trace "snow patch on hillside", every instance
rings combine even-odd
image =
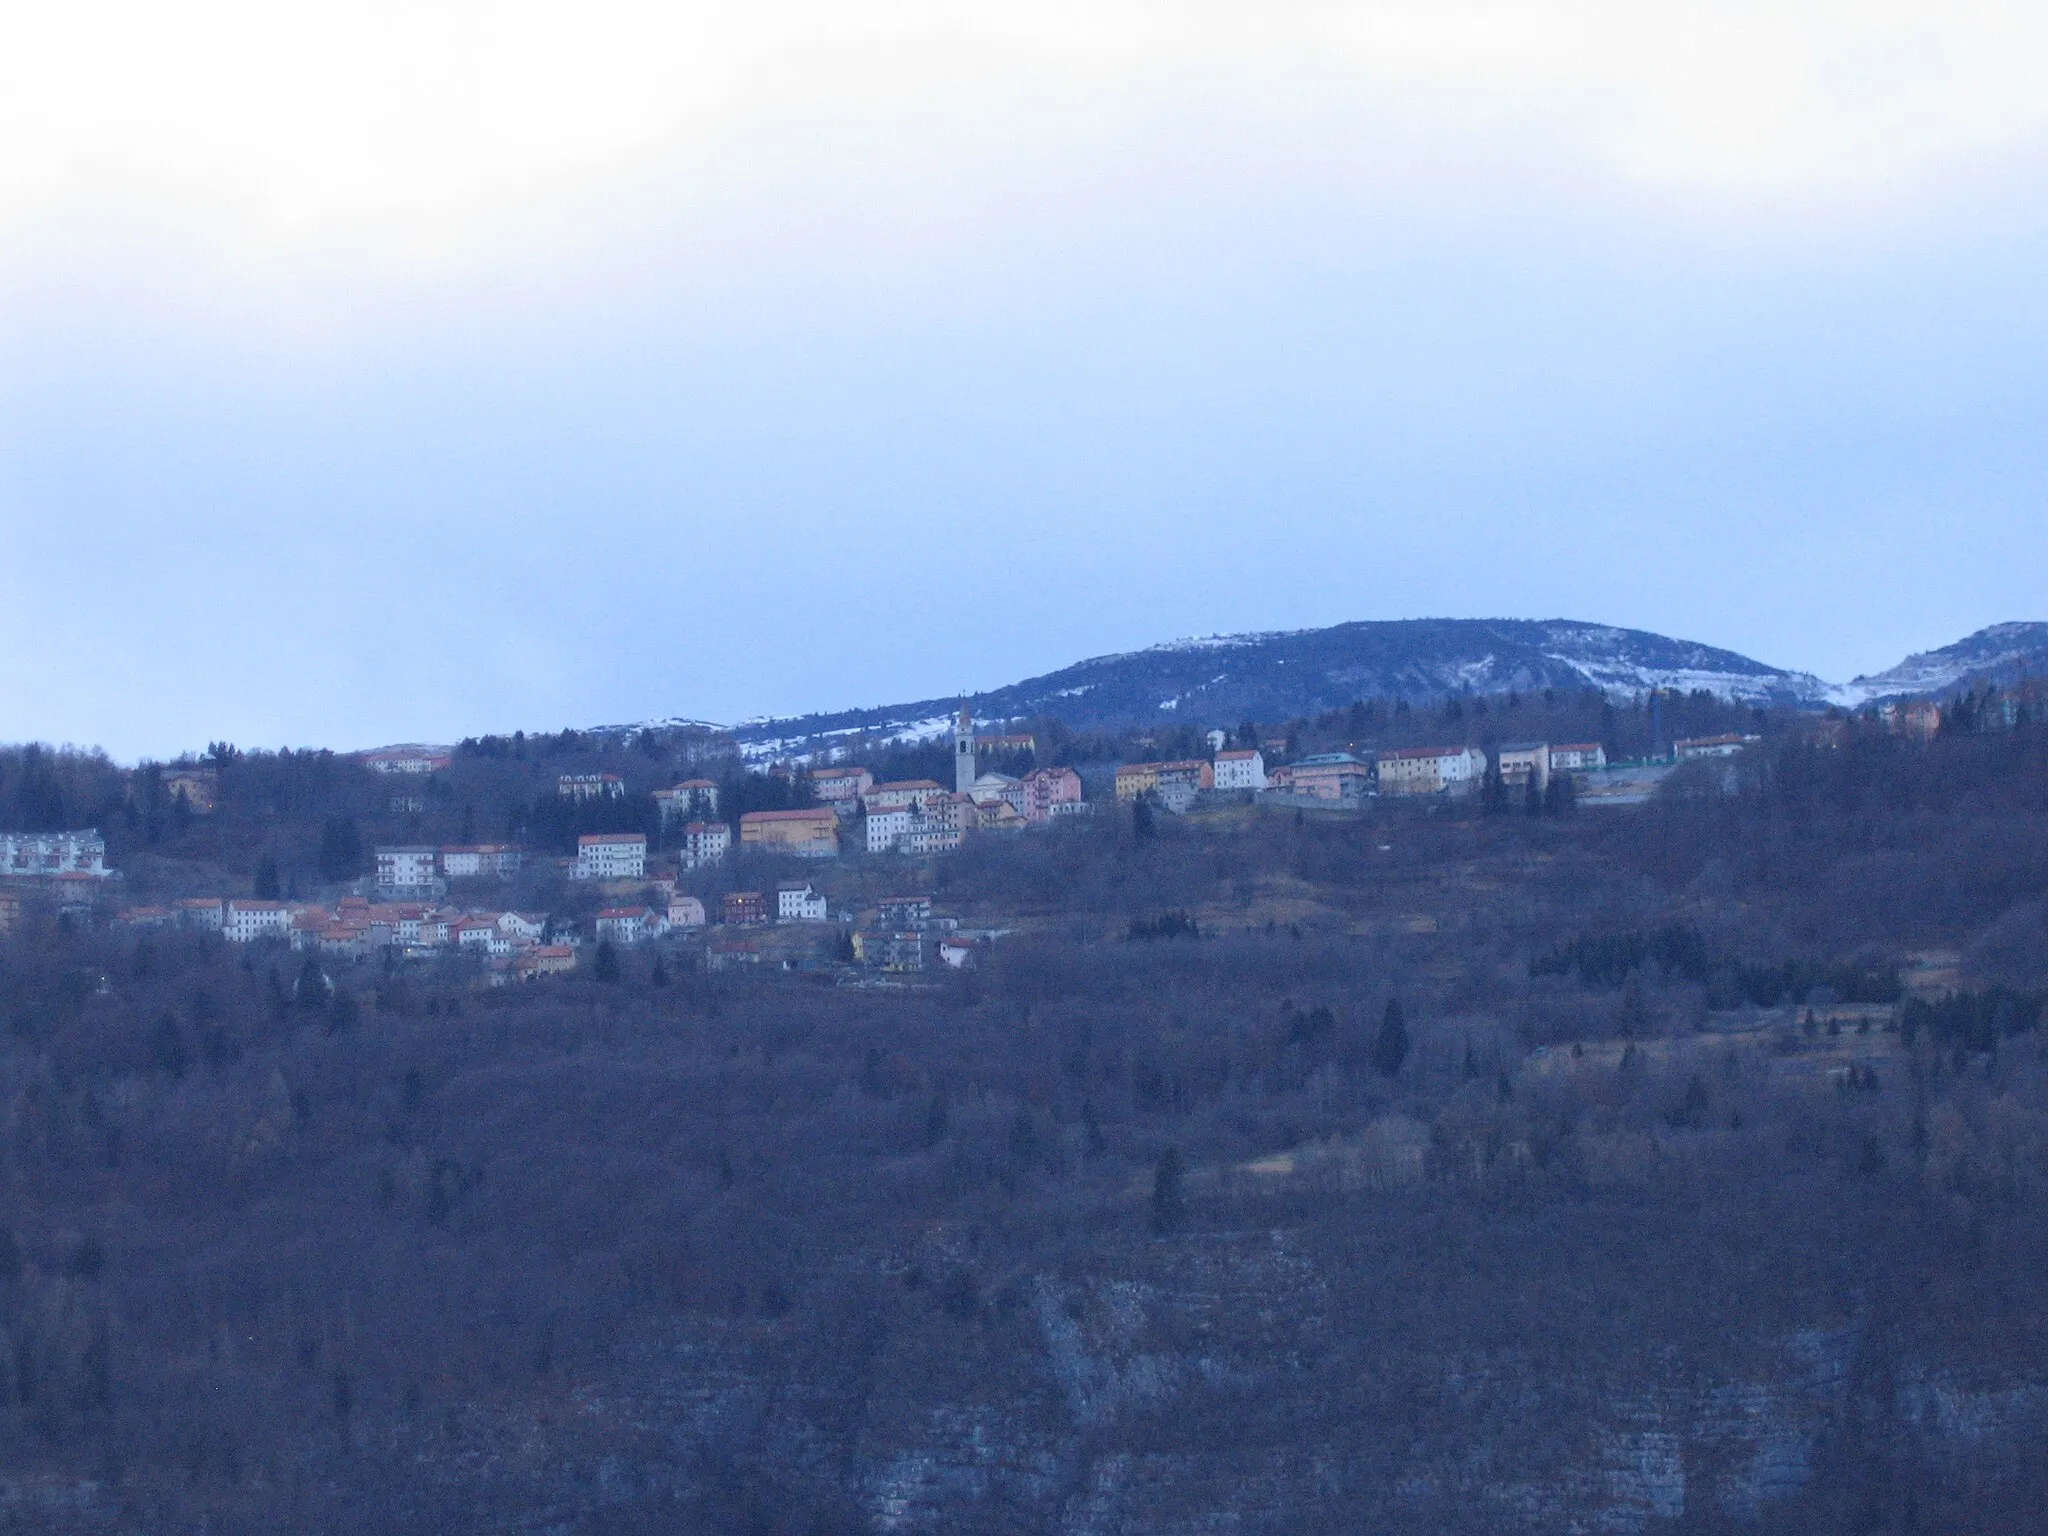
[[[1991,626],[1955,644],[1932,652],[1911,654],[1901,664],[1877,674],[1866,675],[1827,689],[1827,701],[1851,708],[1882,699],[1950,691],[1974,675],[2033,664],[2037,668],[2048,662],[2048,624],[2018,622]]]

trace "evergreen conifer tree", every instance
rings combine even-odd
[[[1409,1052],[1410,1044],[1404,1012],[1398,999],[1389,999],[1381,1026],[1373,1042],[1372,1063],[1381,1076],[1392,1078],[1398,1075]]]
[[[254,876],[252,889],[254,898],[258,900],[278,900],[280,896],[279,872],[274,858],[266,852],[259,861]]]
[[[156,1023],[149,1038],[152,1064],[175,1080],[182,1079],[188,1069],[189,1059],[182,1031],[175,1016],[167,1012]]]
[[[1488,754],[1488,764],[1481,781],[1480,800],[1482,814],[1495,815],[1506,809],[1506,790],[1499,766],[1498,756],[1497,752]]]
[[[1185,1161],[1178,1148],[1170,1146],[1162,1152],[1155,1168],[1151,1204],[1151,1224],[1155,1233],[1164,1233],[1176,1230],[1185,1218],[1185,1199],[1183,1189]]]

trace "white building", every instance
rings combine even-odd
[[[1761,740],[1759,735],[1725,734],[1712,737],[1676,740],[1673,744],[1674,757],[1679,760],[1730,757],[1737,755],[1747,746]]]
[[[388,896],[437,894],[443,887],[438,871],[439,849],[428,846],[380,846],[375,849],[375,882],[379,892]]]
[[[685,869],[696,869],[722,864],[730,850],[731,832],[729,825],[723,822],[691,822],[684,829],[681,850],[681,861]]]
[[[262,938],[289,939],[292,915],[283,903],[272,901],[244,900],[230,900],[225,905],[222,930],[223,936],[231,942],[246,943]]]
[[[628,946],[659,936],[666,931],[667,924],[661,915],[644,906],[605,909],[597,915],[594,927],[599,941],[609,940],[617,946]]]
[[[495,917],[487,914],[479,914],[459,920],[453,927],[453,940],[458,951],[474,951],[490,956],[510,954],[514,946],[512,939],[500,926]]]
[[[647,839],[643,833],[598,833],[579,836],[578,858],[573,877],[579,880],[608,879],[641,879],[645,874]]]
[[[905,843],[918,816],[916,807],[908,803],[895,805],[870,805],[866,816],[866,851],[871,854],[893,852]]]
[[[517,873],[522,863],[522,851],[511,844],[484,844],[480,845],[446,846],[440,850],[441,873],[450,878],[507,878]]]
[[[547,918],[542,914],[507,911],[498,914],[497,925],[511,942],[539,944],[545,933]]]
[[[1262,791],[1268,786],[1262,753],[1256,749],[1217,751],[1214,760],[1214,788],[1219,791],[1232,790]]]
[[[1550,764],[1553,771],[1566,772],[1594,771],[1604,769],[1607,765],[1603,744],[1589,743],[1554,745],[1549,749]]]
[[[719,790],[715,782],[705,779],[691,779],[670,788],[653,791],[653,797],[659,810],[663,826],[717,816],[718,812]]]
[[[449,766],[452,757],[447,749],[427,746],[408,745],[385,748],[358,755],[358,761],[371,770],[385,775],[427,775]]]
[[[701,900],[694,896],[677,894],[671,896],[668,905],[668,923],[671,930],[703,928],[707,921],[706,910]]]
[[[825,921],[828,916],[827,899],[807,882],[781,882],[777,889],[777,917],[779,921]]]
[[[72,831],[46,832],[0,832],[0,876],[19,877],[69,876],[83,875],[105,879],[115,873],[105,866],[105,842],[96,829]]]

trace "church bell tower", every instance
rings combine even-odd
[[[976,765],[975,741],[969,708],[963,700],[959,711],[954,733],[955,787],[957,793],[968,793],[977,776]]]

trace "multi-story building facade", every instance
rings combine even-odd
[[[809,777],[813,795],[822,804],[830,805],[844,817],[858,812],[863,796],[875,786],[872,774],[867,768],[859,766],[834,765],[810,769]]]
[[[519,848],[511,844],[445,845],[440,851],[441,874],[449,878],[508,878],[519,871],[524,856]]]
[[[1603,745],[1598,742],[1552,745],[1549,750],[1551,770],[1555,772],[1581,772],[1602,770],[1608,765]]]
[[[558,777],[557,793],[560,797],[578,802],[601,799],[622,799],[625,794],[625,783],[619,775],[608,773],[586,773],[582,774],[563,774]]]
[[[1486,773],[1487,757],[1478,748],[1468,747],[1431,747],[1391,749],[1378,754],[1378,788],[1381,795],[1434,794],[1467,788]]]
[[[877,925],[887,929],[921,931],[932,923],[932,897],[920,894],[892,896],[881,899],[877,905]]]
[[[438,871],[439,849],[431,846],[378,846],[374,851],[375,883],[378,894],[385,899],[425,898],[440,894],[446,886]]]
[[[1498,770],[1503,783],[1511,787],[1525,788],[1533,776],[1538,792],[1547,789],[1552,765],[1550,747],[1545,743],[1518,743],[1499,746],[1497,753]]]
[[[721,900],[721,921],[727,925],[749,925],[766,923],[771,919],[767,899],[763,893],[756,891],[727,892]]]
[[[360,754],[357,760],[372,771],[388,775],[425,775],[447,768],[451,761],[451,754],[444,748],[408,745],[385,748]]]
[[[514,943],[539,943],[546,935],[547,920],[544,914],[507,911],[498,914],[497,925]]]
[[[1372,766],[1351,753],[1338,752],[1312,755],[1289,766],[1286,773],[1286,790],[1292,794],[1335,802],[1360,801],[1370,792],[1372,778]]]
[[[1207,760],[1179,760],[1163,762],[1125,764],[1117,769],[1114,792],[1119,800],[1134,800],[1167,784],[1176,784],[1198,791],[1214,788],[1214,767]]]
[[[291,932],[291,912],[282,902],[258,900],[229,900],[224,906],[222,935],[231,942],[245,943],[264,938],[288,940]]]
[[[871,815],[876,808],[893,809],[915,804],[949,793],[946,789],[935,781],[920,779],[876,784],[862,796],[863,805]]]
[[[664,917],[646,906],[636,905],[631,907],[610,908],[600,911],[594,923],[594,931],[600,941],[608,940],[618,946],[630,946],[661,935],[667,926]]]
[[[779,921],[825,921],[828,916],[827,899],[807,882],[780,882],[777,889],[777,917]]]
[[[921,807],[914,808],[912,823],[902,845],[903,851],[919,855],[956,851],[961,847],[968,832],[977,824],[978,818],[972,797],[964,792],[927,799]]]
[[[740,839],[742,848],[765,853],[780,853],[806,857],[836,857],[839,852],[839,817],[830,807],[744,813],[741,818]]]
[[[1027,820],[1035,825],[1044,825],[1064,815],[1075,814],[1085,809],[1082,784],[1079,776],[1071,767],[1060,766],[1036,769],[1026,775],[1023,781],[1026,793],[1024,812]]]
[[[718,814],[719,786],[709,779],[696,778],[684,781],[669,789],[657,790],[653,793],[664,826],[696,820],[715,818]]]
[[[1260,791],[1267,787],[1264,757],[1258,749],[1218,751],[1213,766],[1213,787],[1219,791]]]
[[[0,877],[30,877],[84,876],[107,879],[115,873],[105,865],[105,841],[95,828],[72,831],[42,832],[0,832]]]
[[[573,877],[579,880],[608,879],[639,879],[645,877],[647,840],[643,833],[598,833],[579,836],[578,855]]]
[[[728,854],[731,842],[731,830],[725,822],[691,822],[684,827],[680,849],[680,857],[684,868],[693,870],[722,864]]]
[[[906,846],[913,824],[920,816],[919,808],[912,803],[893,806],[870,805],[865,820],[865,848],[870,855],[891,852]]]

